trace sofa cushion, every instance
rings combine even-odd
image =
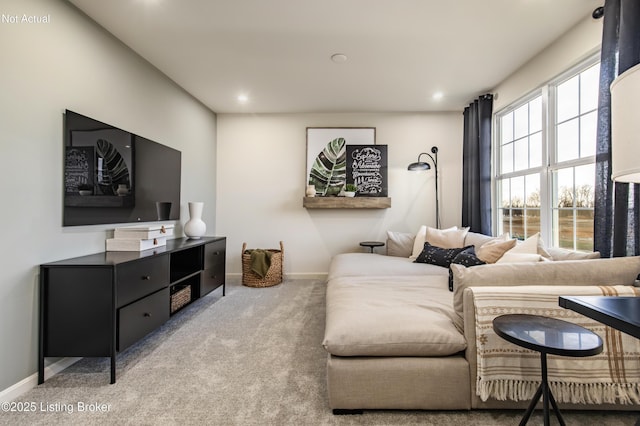
[[[389,231],[387,232],[386,251],[386,255],[391,256],[403,257],[408,258],[412,253],[413,245],[415,238],[415,234],[400,232]]]
[[[469,252],[474,253],[472,246],[457,248],[444,248],[433,246],[429,242],[425,242],[423,250],[414,262],[419,263],[426,263],[449,268],[449,266],[455,257],[462,252],[468,251]]]
[[[327,283],[326,306],[326,321],[323,345],[328,352],[337,356],[446,356],[458,353],[466,348],[466,342],[461,332],[457,330],[453,322],[455,315],[452,306],[452,295],[447,288],[447,270],[441,268],[446,274],[442,276],[425,278],[408,276],[366,277],[349,277],[332,279]]]
[[[464,247],[465,238],[469,230],[469,227],[462,228],[454,227],[446,229],[438,229],[430,227],[427,227],[425,241],[434,246],[445,248],[457,248]]]
[[[585,259],[597,259],[601,257],[600,252],[582,252],[561,248],[551,247],[547,247],[546,249],[554,261],[576,260]]]
[[[509,238],[508,234],[502,234],[502,235],[491,240],[485,243],[476,249],[476,255],[486,263],[496,263],[504,254],[506,252],[510,250],[516,246],[516,240]]]
[[[462,329],[462,317],[463,307],[462,298],[464,289],[468,287],[489,286],[555,285],[633,285],[636,277],[640,272],[640,256],[584,260],[576,260],[557,262],[513,263],[480,265],[469,269],[453,263],[450,267],[453,274],[454,286],[454,309],[456,313],[456,325]]]
[[[546,261],[550,261],[539,254],[535,253],[513,253],[508,250],[496,263],[500,264],[507,263],[537,262]]]
[[[408,258],[404,258],[379,254],[363,253],[344,253],[333,256],[329,267],[328,280],[338,277],[359,276],[418,276],[425,277],[433,275],[442,276],[448,276],[448,269],[435,265],[415,263]]]
[[[435,246],[445,248],[457,248],[464,247],[464,241],[469,229],[470,228],[459,228],[455,226],[450,228],[442,229],[433,228],[423,225],[418,231],[414,240],[412,254],[409,259],[415,260],[422,251],[424,247],[424,243],[427,242]]]
[[[471,245],[475,246],[476,254],[478,249],[484,244],[490,241],[495,239],[497,237],[490,236],[483,234],[469,231],[466,235],[463,246],[467,246]]]

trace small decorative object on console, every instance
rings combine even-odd
[[[166,245],[166,241],[167,237],[172,236],[174,225],[152,225],[148,226],[129,226],[116,228],[114,231],[114,238],[106,240],[106,251],[142,251]]]
[[[192,239],[198,239],[205,235],[206,231],[206,224],[202,220],[202,214],[204,203],[202,202],[189,202],[189,213],[190,219],[185,224],[184,228],[184,232],[186,236]]]

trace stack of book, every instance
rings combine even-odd
[[[159,247],[166,245],[166,239],[173,235],[174,225],[168,225],[163,225],[135,226],[130,226],[115,228],[114,233],[114,238],[106,239],[106,251],[142,251]]]

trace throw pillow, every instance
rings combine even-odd
[[[538,254],[528,253],[515,253],[507,252],[495,263],[511,263],[534,262],[547,261],[549,260]]]
[[[597,259],[601,258],[600,252],[581,252],[562,248],[552,247],[548,247],[547,250],[550,255],[554,261],[578,260],[585,259]]]
[[[462,228],[454,227],[446,229],[439,229],[428,227],[426,227],[426,236],[425,241],[434,246],[445,248],[457,248],[464,247],[465,238],[469,230],[469,227]]]
[[[458,248],[443,248],[434,246],[427,242],[425,242],[423,251],[420,254],[415,261],[415,263],[427,263],[448,268],[455,257],[460,253],[468,249],[473,249],[473,246]]]
[[[486,263],[495,263],[508,251],[512,249],[516,246],[516,239],[510,239],[508,232],[484,244],[476,251],[477,257]]]
[[[552,257],[546,249],[544,242],[541,237],[539,231],[529,237],[523,241],[518,241],[515,247],[508,252],[515,253],[525,253],[538,254],[547,259],[552,260]]]
[[[415,261],[424,248],[424,246],[426,235],[426,225],[422,225],[419,229],[414,239],[413,247],[411,256],[408,258]]]
[[[469,231],[465,237],[463,246],[467,246],[471,245],[475,246],[476,253],[479,248],[484,244],[490,241],[495,239],[495,237],[470,231]]]
[[[412,250],[415,237],[413,234],[408,233],[388,231],[387,236],[386,247],[388,256],[404,257],[408,257],[412,254]]]
[[[486,263],[477,257],[473,246],[471,246],[459,253],[452,261],[451,264],[459,264],[466,267],[476,266],[486,264]],[[449,290],[453,292],[453,273],[450,266],[449,273]]]
[[[518,242],[514,248],[508,251],[511,253],[523,253],[538,254],[538,246],[540,235],[540,233],[535,233],[523,241]]]

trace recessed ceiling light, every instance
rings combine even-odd
[[[331,56],[331,60],[335,63],[342,63],[346,62],[348,58],[347,57],[345,54],[340,53],[336,53]]]
[[[441,92],[435,92],[432,96],[433,99],[435,100],[439,100],[443,98],[443,93]]]
[[[238,102],[242,103],[246,103],[248,100],[249,99],[247,95],[245,94],[241,94],[237,96],[237,98]]]

